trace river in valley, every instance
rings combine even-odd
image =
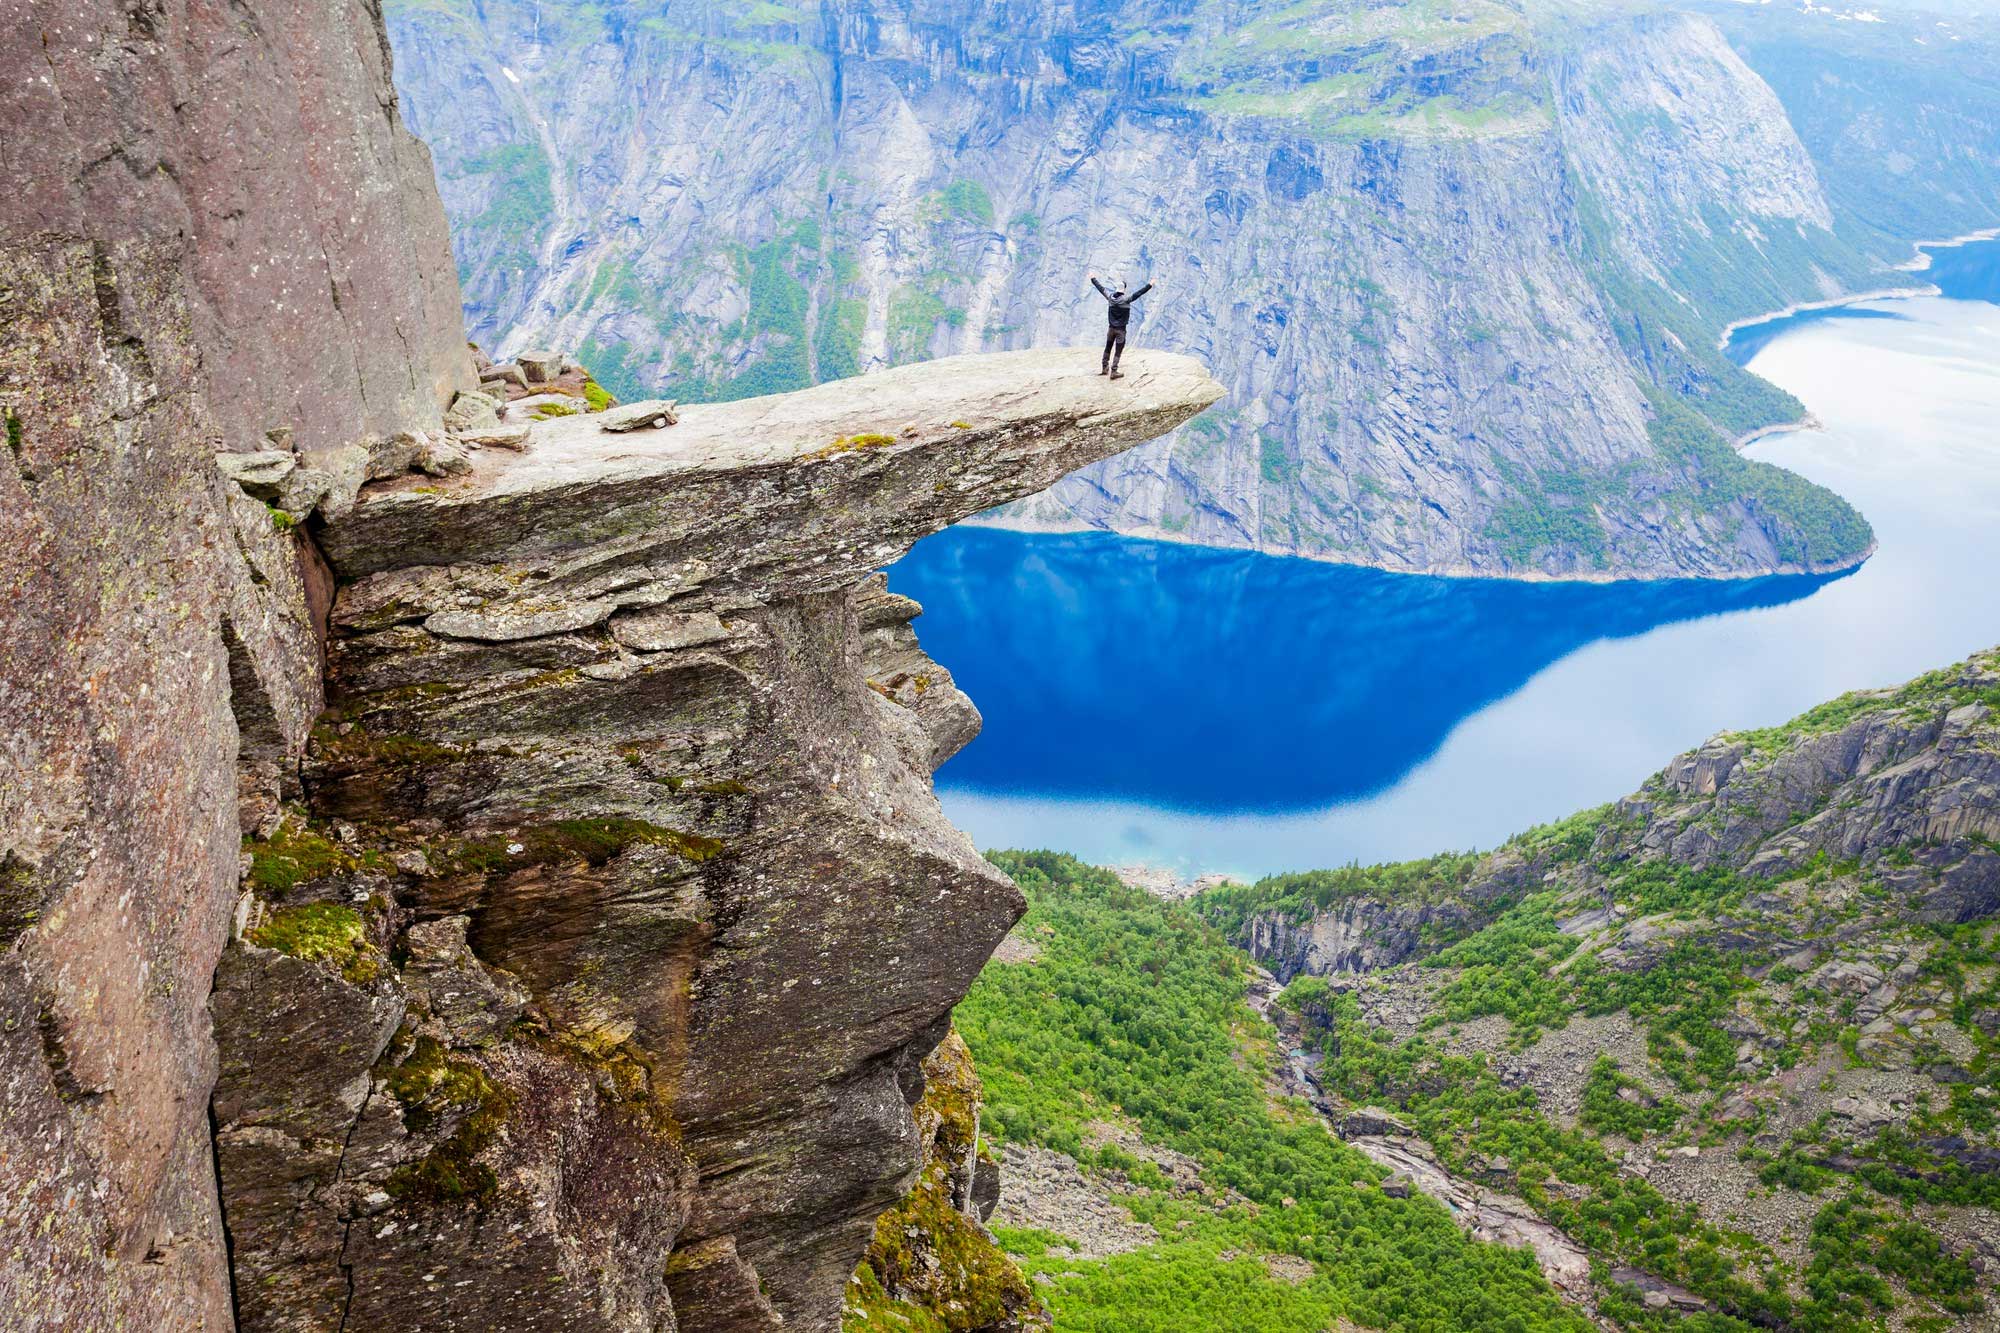
[[[1766,437],[1748,451],[1835,489],[1874,523],[1881,550],[1844,577],[1597,585],[1432,578],[1116,537],[954,529],[927,540],[891,570],[891,586],[926,605],[918,627],[926,650],[949,667],[986,716],[986,732],[938,773],[944,807],[984,847],[1051,847],[1100,863],[1246,875],[1492,846],[1516,831],[1625,794],[1673,755],[1719,730],[1775,724],[1845,690],[1888,685],[2000,642],[2000,303],[2000,240],[1935,250],[1927,273],[1946,293],[1809,311],[1738,331],[1731,352],[1806,402],[1825,428]]]

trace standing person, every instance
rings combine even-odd
[[[1126,345],[1132,305],[1154,287],[1150,282],[1128,295],[1123,289],[1107,290],[1093,273],[1087,275],[1092,285],[1108,302],[1108,327],[1100,373],[1114,380],[1123,377],[1117,366]]]

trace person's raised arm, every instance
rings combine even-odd
[[[1148,282],[1132,294],[1127,298],[1128,302],[1136,302],[1148,292],[1153,289],[1154,284]]]
[[[1110,294],[1104,287],[1094,274],[1088,275],[1090,283],[1098,292],[1103,297],[1108,300],[1110,299]]]

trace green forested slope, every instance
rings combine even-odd
[[[957,1014],[987,1087],[983,1132],[1017,1165],[1023,1144],[1066,1158],[1154,1233],[1140,1248],[1087,1259],[1059,1223],[999,1232],[1064,1330],[1587,1329],[1590,1316],[1622,1329],[1722,1333],[1768,1327],[1814,1333],[1992,1328],[2000,1249],[2000,651],[1890,690],[1848,696],[1767,731],[1726,735],[1675,761],[1630,799],[1524,835],[1491,855],[1275,877],[1170,906],[1063,855],[996,854],[1029,895],[1029,913]],[[1589,1252],[1587,1290],[1551,1288],[1530,1252],[1480,1242],[1335,1132],[1427,1161],[1470,1194],[1506,1200]],[[1268,1024],[1244,1002],[1253,968],[1231,941],[1248,944],[1288,984]],[[1354,974],[1353,933],[1396,947]],[[1198,1189],[1173,1169],[1182,1160],[1199,1169]]]

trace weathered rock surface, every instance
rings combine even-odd
[[[1300,974],[1321,976],[1384,970],[1431,950],[1439,935],[1459,932],[1479,918],[1465,902],[1451,900],[1429,903],[1406,903],[1360,898],[1338,904],[1298,922],[1285,913],[1262,913],[1248,921],[1241,945],[1276,975],[1285,980]]]
[[[983,1090],[964,1042],[952,1031],[924,1062],[925,1093],[915,1109],[919,1140],[926,1145],[916,1182],[905,1198],[878,1218],[864,1264],[852,1281],[847,1306],[853,1314],[875,1318],[870,1327],[894,1326],[920,1311],[947,1329],[981,1333],[1016,1333],[1048,1327],[1050,1321],[1028,1281],[982,1225],[996,1202],[1000,1169],[979,1135]]]
[[[368,440],[435,425],[452,388],[471,384],[455,279],[427,152],[401,128],[375,5],[14,0],[0,9],[0,166],[9,185],[0,201],[0,421],[0,933],[0,1324],[12,1330],[227,1329],[232,1312],[206,1105],[217,1068],[207,1002],[237,892],[239,831],[270,820],[320,696],[320,652],[311,625],[332,591],[325,569],[265,504],[222,477],[216,454],[295,453],[293,466],[261,457],[271,503],[309,509],[294,484],[352,470]]]
[[[1151,353],[1117,386],[1095,377],[1088,354],[1053,352],[941,362],[772,399],[690,409],[672,431],[611,436],[586,415],[538,421],[526,454],[475,453],[471,472],[430,484],[406,475],[373,485],[319,536],[344,586],[332,613],[329,714],[315,733],[292,822],[251,849],[259,920],[224,963],[237,1001],[216,1008],[226,1079],[216,1098],[223,1201],[240,1270],[284,1274],[240,1297],[244,1328],[320,1327],[327,1292],[351,1289],[354,1310],[414,1310],[440,1328],[505,1305],[511,1328],[650,1328],[670,1306],[682,1329],[831,1328],[878,1215],[910,1185],[927,1138],[910,1113],[950,1011],[1021,911],[1019,893],[944,820],[929,789],[930,770],[977,732],[977,714],[908,631],[916,604],[886,595],[874,570],[926,533],[1184,421],[1222,393],[1193,361]],[[308,1022],[273,948],[330,912],[346,934]]]
[[[535,423],[526,456],[466,448],[443,415],[477,381],[426,153],[400,127],[376,6],[15,3],[1,65],[0,285],[9,318],[0,367],[0,1079],[0,1324],[10,1329],[739,1329],[757,1320],[828,1329],[877,1211],[907,1186],[923,1146],[910,1110],[948,1010],[1020,909],[1017,893],[937,813],[928,769],[971,732],[976,714],[913,644],[906,609],[864,589],[875,566],[927,531],[1183,422],[1221,392],[1192,364],[1167,358],[1094,399],[1050,361],[881,384],[892,423],[870,418],[871,391],[759,405],[623,442],[580,420]],[[548,389],[600,403],[583,371],[564,360]],[[469,434],[514,423],[468,399]],[[696,458],[644,456],[655,442],[697,443]],[[338,711],[321,718],[328,667]]]

